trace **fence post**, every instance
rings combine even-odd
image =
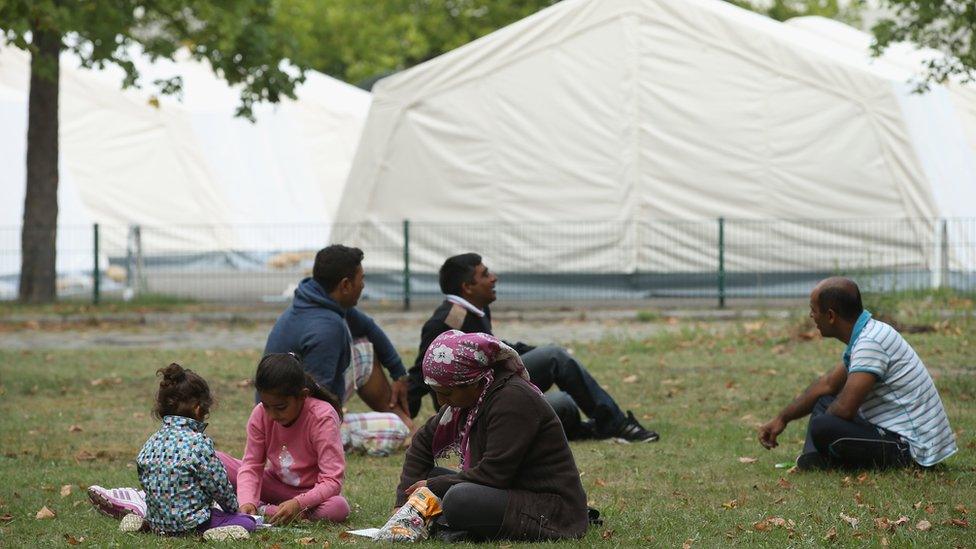
[[[941,220],[940,259],[940,271],[939,288],[949,287],[949,279],[950,274],[949,267],[949,252],[948,237],[947,222],[946,218]]]
[[[725,269],[724,252],[725,244],[724,240],[725,234],[725,227],[724,216],[718,219],[718,276],[717,280],[718,288],[718,308],[725,308]]]
[[[95,223],[93,226],[94,249],[93,260],[93,294],[92,296],[93,304],[98,305],[100,301],[100,279],[99,256],[99,224]]]
[[[404,241],[403,250],[403,307],[405,311],[409,311],[411,298],[410,263],[409,241],[410,243],[409,230],[410,224],[408,219],[403,219],[403,237]]]

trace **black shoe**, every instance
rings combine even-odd
[[[830,468],[830,462],[829,458],[815,451],[802,454],[796,459],[796,465],[797,469],[802,471],[819,470],[825,470]]]
[[[631,411],[627,411],[627,418],[624,423],[615,435],[616,438],[620,438],[632,442],[654,442],[659,440],[659,435],[655,432],[644,428],[636,419]]]

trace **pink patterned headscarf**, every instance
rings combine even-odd
[[[470,455],[469,438],[471,427],[476,419],[488,388],[494,378],[494,371],[499,368],[513,372],[531,383],[527,372],[516,351],[490,334],[480,333],[465,333],[454,329],[440,334],[429,346],[424,356],[422,369],[425,381],[429,386],[456,387],[484,381],[484,387],[475,404],[467,409],[467,413],[463,427],[460,420],[464,409],[450,406],[442,415],[433,437],[432,450],[435,457],[446,457],[455,452],[461,457],[461,469],[469,468]]]

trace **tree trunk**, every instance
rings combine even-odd
[[[38,50],[32,55],[31,64],[27,142],[26,189],[21,244],[22,262],[19,287],[19,298],[22,303],[48,303],[56,299],[56,244],[58,211],[59,109],[59,54],[62,46],[60,33],[34,29],[33,44]]]

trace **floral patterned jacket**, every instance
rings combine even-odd
[[[154,532],[169,535],[186,533],[209,521],[212,503],[216,501],[225,512],[238,512],[238,501],[225,469],[215,453],[212,439],[202,433],[208,424],[187,417],[170,415],[163,418],[162,427],[149,438],[139,453],[136,462],[141,484],[146,493],[147,513],[146,519]]]

